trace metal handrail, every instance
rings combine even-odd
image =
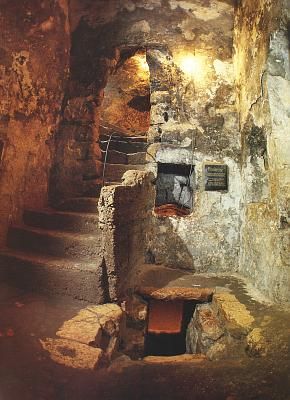
[[[107,143],[105,154],[105,157],[103,165],[102,183],[102,187],[104,186],[105,180],[105,173],[107,160],[108,152],[110,144],[112,138],[115,133],[114,132],[110,134],[109,139]]]

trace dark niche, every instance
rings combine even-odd
[[[191,211],[193,206],[194,176],[195,173],[193,165],[162,163],[158,163],[157,179],[156,186],[156,196],[155,205],[156,207],[174,205],[179,208],[186,210]]]
[[[151,107],[150,100],[150,95],[145,95],[143,96],[139,95],[141,96],[136,96],[134,97],[127,103],[129,107],[130,107],[140,112],[149,112]]]
[[[208,191],[223,191],[228,190],[228,167],[227,165],[217,164],[206,164],[204,168],[205,168],[204,174],[205,176],[205,190]]]

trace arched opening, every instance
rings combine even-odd
[[[101,125],[113,128],[120,134],[124,136],[146,136],[150,125],[150,86],[149,77],[150,79],[149,67],[146,61],[146,54],[145,50],[139,50],[129,57],[121,57],[120,61],[117,66],[113,74],[109,76],[104,93],[104,98],[101,110]]]

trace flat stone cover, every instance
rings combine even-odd
[[[176,301],[172,301],[154,300],[150,300],[149,310],[148,333],[163,334],[161,333],[172,334],[176,334],[180,333],[182,328],[183,306],[183,301],[180,300]]]
[[[213,288],[201,288],[169,287],[160,288],[150,287],[137,287],[136,292],[142,296],[158,300],[192,300],[204,302],[208,302],[211,301],[214,290]]]

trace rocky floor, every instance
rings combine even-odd
[[[209,361],[203,357],[154,358],[133,361],[125,356],[116,357],[108,368],[99,366],[97,370],[93,369],[94,360],[98,357],[98,349],[85,347],[80,339],[70,337],[61,339],[74,342],[75,352],[67,352],[60,342],[54,347],[63,357],[56,357],[48,343],[59,340],[57,334],[65,326],[88,308],[88,303],[60,298],[46,297],[30,293],[24,293],[2,283],[0,290],[0,400],[80,400],[84,399],[121,400],[177,399],[184,400],[242,400],[258,399],[269,400],[290,400],[290,312],[265,302],[240,279],[233,277],[196,277],[194,282],[192,276],[174,273],[177,277],[168,277],[168,284],[176,285],[182,281],[188,285],[197,285],[205,279],[219,290],[223,287],[232,292],[245,305],[255,319],[255,326],[262,328],[265,339],[262,344],[266,349],[266,355],[245,356],[229,360]],[[80,355],[81,363],[73,363],[74,358]],[[157,280],[153,270],[152,276],[156,284]]]

